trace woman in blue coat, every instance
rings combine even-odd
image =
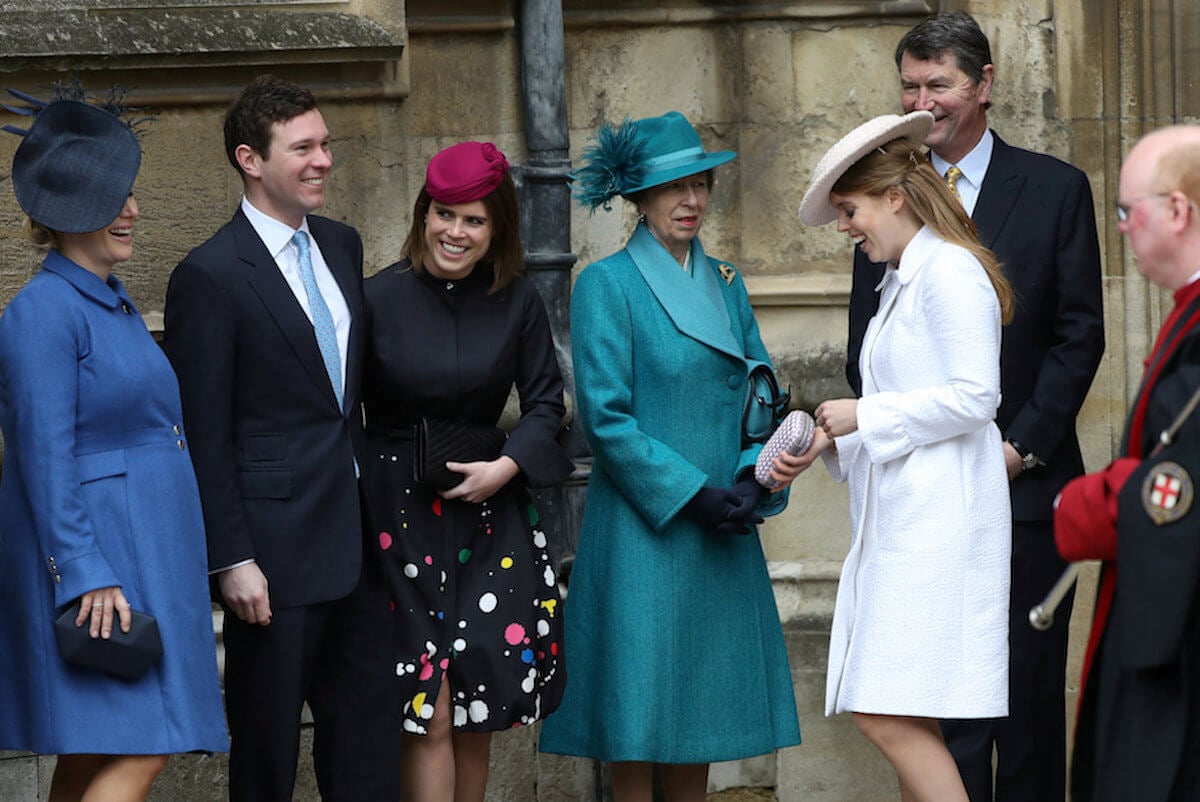
[[[745,758],[800,743],[791,675],[774,598],[755,524],[785,506],[786,493],[768,493],[751,477],[760,446],[744,437],[743,414],[751,368],[769,362],[740,276],[730,264],[707,257],[697,237],[708,203],[713,168],[736,157],[731,151],[706,153],[696,132],[683,116],[674,112],[602,130],[577,177],[585,205],[606,205],[618,193],[637,205],[641,218],[625,249],[585,268],[575,284],[571,309],[573,349],[580,417],[595,457],[580,540],[564,611],[568,685],[560,710],[543,724],[541,750],[611,761],[614,800],[650,800],[652,764],[660,764],[669,800],[704,800],[709,762]],[[785,483],[795,477],[777,465],[774,478]]]
[[[135,135],[124,121],[106,109],[76,100],[58,100],[40,109],[13,159],[12,182],[35,243],[51,245],[42,267],[0,315],[0,418],[5,444],[0,500],[0,748],[59,755],[51,789],[53,800],[143,800],[172,752],[227,749],[205,572],[205,544],[198,494],[182,427],[177,380],[112,267],[131,258],[133,230],[139,212],[131,191],[142,155]],[[128,632],[131,609],[156,617],[163,656],[137,679],[125,679],[63,661],[51,625],[65,609],[77,611],[74,621],[94,638],[110,638],[115,627]]]

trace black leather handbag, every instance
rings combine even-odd
[[[506,439],[504,431],[495,427],[468,424],[431,418],[423,418],[414,428],[414,477],[417,482],[441,490],[447,490],[461,483],[466,478],[463,474],[448,470],[444,465],[449,461],[460,462],[491,461],[499,456]]]
[[[115,620],[110,639],[91,638],[88,621],[82,627],[75,624],[78,613],[78,605],[72,604],[54,621],[54,631],[60,653],[65,661],[127,679],[136,679],[163,656],[163,648],[156,619],[148,614],[131,610],[131,627],[128,633],[123,632]]]

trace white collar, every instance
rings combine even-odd
[[[989,128],[984,130],[984,134],[974,148],[955,164],[962,171],[963,175],[972,186],[977,189],[981,187],[989,165],[994,145],[994,137]],[[944,176],[951,163],[931,151],[931,162],[939,174]]]
[[[932,251],[943,241],[929,226],[922,226],[905,247],[901,255],[898,265],[889,263],[885,269],[883,277],[874,289],[880,292],[890,279],[894,279],[904,285],[912,281],[918,271],[927,260]]]
[[[943,241],[928,225],[923,227],[915,234],[906,246],[901,255],[897,269],[897,279],[903,284],[909,283],[918,271],[926,262],[934,250]]]
[[[306,216],[299,229],[293,229],[288,225],[256,208],[247,198],[243,196],[241,207],[249,222],[272,256],[277,259],[280,253],[291,241],[296,231],[303,231],[311,237]]]

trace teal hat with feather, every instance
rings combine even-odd
[[[618,195],[625,196],[708,170],[733,160],[738,155],[732,151],[706,152],[697,132],[682,114],[672,111],[663,115],[634,121],[627,117],[619,127],[605,122],[596,133],[593,143],[583,152],[581,165],[573,174],[576,200],[593,211],[600,206],[610,210],[612,198]]]

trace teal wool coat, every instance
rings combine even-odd
[[[580,540],[565,607],[567,687],[562,707],[543,724],[542,751],[621,761],[696,763],[744,758],[800,742],[788,659],[759,537],[710,533],[679,511],[702,486],[730,486],[741,469],[752,465],[761,446],[742,449],[741,422],[750,359],[769,362],[741,279],[730,265],[706,258],[698,240],[692,242],[693,276],[685,272],[641,225],[624,250],[585,268],[574,287],[572,305],[573,352],[580,417],[595,457]],[[786,494],[764,495],[759,514],[774,515],[786,505]]]

